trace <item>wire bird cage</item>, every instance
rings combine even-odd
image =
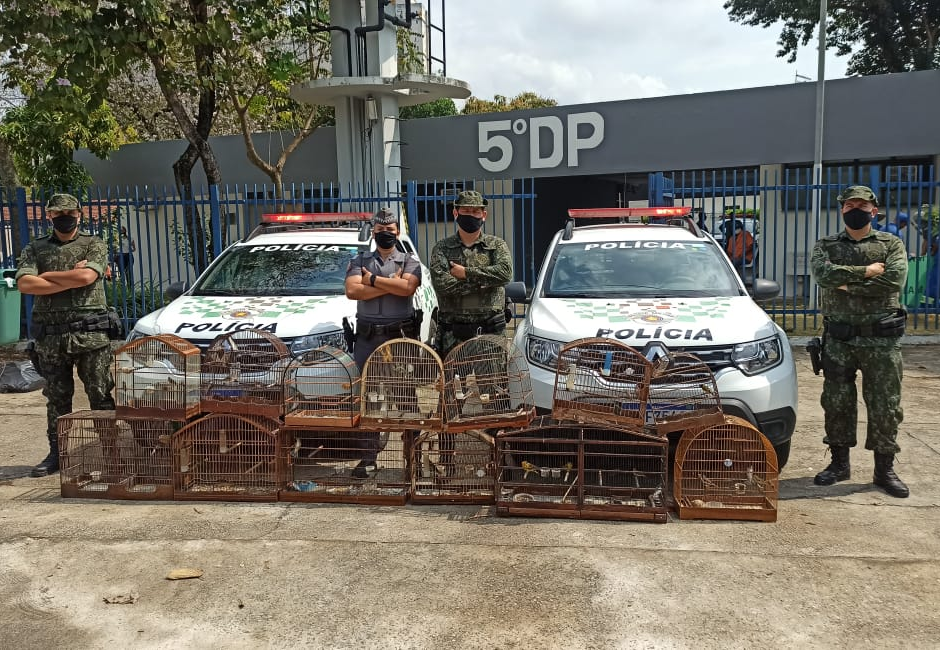
[[[359,371],[352,357],[340,349],[330,346],[323,346],[305,354],[289,363],[285,372],[285,425],[312,428],[357,427],[360,417],[360,380]]]
[[[528,367],[518,350],[505,336],[481,335],[461,343],[452,349],[444,362],[445,390],[444,396],[445,416],[445,428],[450,431],[498,427],[519,427],[528,425],[536,415]]]
[[[202,411],[209,413],[249,414],[276,417],[281,416],[284,407],[283,390],[284,371],[291,357],[287,347],[279,338],[265,331],[256,329],[244,329],[221,335],[214,339],[202,357],[201,371]]]
[[[409,456],[413,435],[412,431],[381,432],[350,428],[346,430],[321,431],[292,429],[287,430],[293,437],[285,452],[285,461],[289,463],[291,478],[280,492],[279,500],[299,502],[329,502],[386,505],[404,505],[407,501],[411,483],[411,473],[406,461]]]
[[[133,340],[116,350],[114,367],[116,414],[119,418],[126,417],[135,418],[150,417],[185,420],[200,414],[200,355],[199,348],[178,336],[170,334],[161,334]]]
[[[643,426],[646,420],[647,402],[652,365],[640,352],[620,342],[603,338],[583,338],[563,346],[558,356],[552,415],[559,420],[569,419],[581,422]]]
[[[775,451],[765,436],[747,421],[733,416],[726,416],[724,423],[688,430],[681,437],[676,451],[674,477],[674,496],[681,519],[706,519],[764,521],[777,521],[778,467]]]
[[[173,500],[171,441],[173,433],[184,427],[185,422],[166,419],[118,419],[114,411],[92,411],[84,410],[62,416],[56,421],[59,444],[61,493],[63,497],[141,500]]]
[[[489,504],[494,502],[496,464],[494,453],[495,447],[493,437],[480,430],[466,430],[459,432],[439,432],[427,431],[418,436],[413,447],[411,460],[412,498],[413,503],[435,504],[454,503]]]
[[[261,416],[228,414],[209,414],[185,426],[173,436],[174,473],[174,498],[189,500],[276,501],[278,491],[287,481],[289,476],[284,449],[285,436],[277,420]]]
[[[444,372],[441,359],[432,348],[415,339],[401,338],[388,341],[378,346],[365,362],[362,373],[361,412],[360,426],[367,429],[440,429],[443,425],[441,397]]]
[[[723,423],[724,419],[715,377],[705,362],[692,354],[676,353],[662,357],[654,363],[650,380],[649,415],[656,432],[661,435],[691,428]]]
[[[623,427],[604,427],[540,417],[527,429],[501,432],[496,439],[497,479],[496,502],[498,514],[507,515],[645,521],[663,523],[667,521],[666,495],[668,468],[667,460],[668,442],[665,438]]]

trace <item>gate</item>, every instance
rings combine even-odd
[[[840,207],[835,198],[844,187],[855,184],[869,185],[880,200],[877,227],[881,230],[898,228],[909,255],[908,281],[901,299],[911,314],[908,323],[912,331],[929,332],[940,328],[940,182],[933,165],[902,165],[894,166],[862,165],[858,166],[830,166],[823,169],[820,178],[814,179],[809,168],[764,167],[760,169],[699,171],[650,175],[650,202],[691,206],[719,244],[725,239],[724,227],[732,218],[739,219],[754,231],[755,247],[754,272],[756,276],[774,280],[780,284],[781,292],[776,298],[761,305],[787,332],[807,334],[821,330],[822,320],[818,308],[818,288],[811,279],[810,256],[817,239],[843,230]]]

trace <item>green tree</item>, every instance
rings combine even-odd
[[[72,158],[78,148],[86,148],[102,159],[126,141],[126,137],[118,125],[106,104],[90,107],[86,94],[59,79],[30,95],[25,104],[9,109],[0,124],[0,136],[10,148],[18,180],[24,183],[50,189],[63,189],[80,193],[92,181],[86,169]]]
[[[828,4],[827,45],[841,55],[852,54],[847,67],[848,75],[868,75],[940,68],[940,2],[936,0],[830,0]],[[778,56],[787,58],[789,62],[795,61],[798,47],[807,45],[815,35],[819,22],[819,0],[728,0],[723,4],[732,21],[767,28],[784,22],[780,36]]]
[[[495,95],[493,101],[472,97],[468,97],[461,114],[477,114],[558,106],[556,100],[540,96],[533,92],[528,91],[519,94],[510,99],[501,95]]]
[[[399,113],[399,117],[404,120],[420,118],[454,116],[458,114],[454,101],[449,98],[441,98],[434,101],[400,108]]]

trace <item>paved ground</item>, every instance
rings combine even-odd
[[[363,507],[296,504],[152,503],[60,499],[57,478],[27,479],[29,466],[43,456],[44,403],[41,394],[0,395],[0,587],[2,647],[256,648],[261,647],[347,648],[753,648],[757,647],[902,648],[940,647],[940,484],[940,445],[936,398],[940,391],[940,347],[906,347],[905,412],[898,472],[913,489],[909,500],[894,500],[869,485],[873,462],[867,451],[853,454],[853,480],[831,488],[812,487],[811,476],[827,463],[821,443],[820,378],[813,376],[800,350],[801,408],[791,461],[781,476],[779,522],[772,524],[672,520],[666,525],[496,518],[480,507]],[[166,573],[182,566],[202,569],[200,580],[167,581]],[[114,598],[135,601],[126,605],[105,603]]]

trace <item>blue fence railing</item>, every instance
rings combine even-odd
[[[163,304],[164,289],[173,281],[192,282],[225,247],[249,234],[264,213],[290,211],[320,212],[371,211],[384,204],[400,209],[421,257],[426,261],[435,242],[453,232],[452,202],[460,190],[474,188],[490,199],[487,231],[505,238],[514,254],[516,279],[533,285],[544,250],[538,249],[536,232],[540,224],[536,208],[536,181],[530,178],[489,181],[451,179],[408,182],[400,187],[343,186],[326,183],[295,183],[278,188],[260,183],[197,188],[192,197],[181,197],[173,187],[89,187],[83,191],[85,227],[105,240],[110,252],[110,277],[106,282],[109,298],[130,324]],[[906,226],[899,231],[911,257],[908,286],[902,299],[912,313],[912,330],[936,330],[940,323],[940,181],[932,165],[826,167],[815,180],[807,167],[693,171],[652,175],[651,196],[692,207],[719,242],[728,217],[742,218],[754,232],[754,275],[777,281],[782,289],[777,298],[763,305],[788,330],[801,331],[821,328],[816,289],[809,270],[809,257],[816,239],[843,228],[836,196],[847,185],[861,183],[873,186],[881,201],[879,228],[900,226],[906,214]],[[44,209],[48,191],[0,187],[0,267],[14,268],[15,254],[31,238],[49,231]],[[31,312],[31,299],[26,296],[24,318]]]

